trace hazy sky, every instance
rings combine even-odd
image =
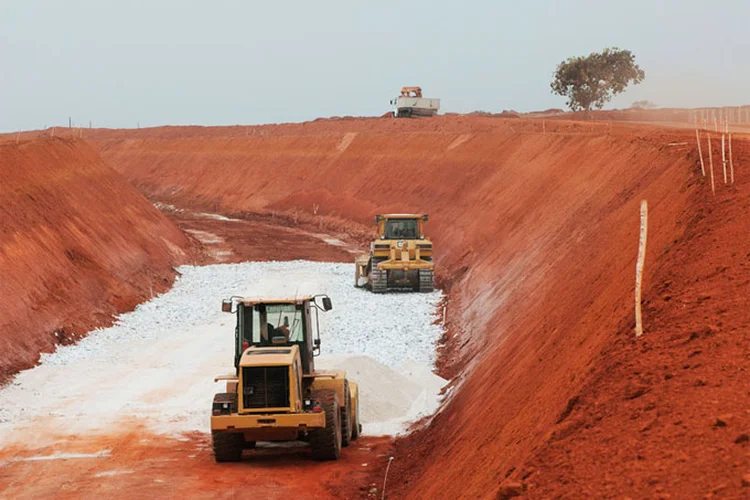
[[[442,112],[519,110],[528,111],[564,106],[565,99],[550,94],[549,81],[557,63],[570,56],[585,55],[611,45],[632,50],[646,73],[646,81],[613,101],[611,107],[628,107],[634,100],[648,99],[664,107],[750,104],[750,1],[660,0],[533,0],[439,1],[435,0],[363,1],[118,0],[0,0],[0,132],[67,124],[69,115],[76,124],[106,127],[140,127],[167,124],[248,124],[310,120],[321,116],[380,115],[389,109],[388,102],[403,85],[421,85],[426,96],[442,98]]]

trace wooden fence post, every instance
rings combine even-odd
[[[727,184],[727,164],[725,148],[725,136],[726,135],[722,134],[722,157],[723,175],[724,183]]]
[[[731,176],[731,184],[734,184],[734,169],[733,164],[732,143],[732,135],[730,132],[729,137],[729,160]]]
[[[644,267],[647,242],[648,212],[647,200],[642,200],[640,207],[640,229],[639,246],[636,273],[635,296],[635,301],[636,337],[643,335],[641,303],[642,291],[642,278]]]
[[[712,156],[711,137],[709,132],[708,137],[708,146],[709,162],[711,182],[711,186],[712,192],[715,197],[715,192],[714,173]]]
[[[701,169],[703,177],[705,177],[706,176],[704,163],[700,141],[698,128],[697,130],[697,127],[695,131],[697,141],[699,156],[700,157]]]

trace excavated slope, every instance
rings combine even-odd
[[[150,197],[182,206],[215,210],[222,213],[285,212],[309,225],[335,218],[347,221],[346,229],[357,236],[379,212],[429,212],[429,232],[436,242],[439,283],[450,291],[446,314],[452,334],[440,360],[441,374],[457,377],[458,388],[428,428],[396,444],[390,495],[412,498],[494,497],[503,481],[522,481],[528,492],[575,495],[585,483],[593,494],[603,494],[610,483],[619,493],[652,494],[648,468],[634,469],[635,480],[613,482],[607,468],[618,468],[631,457],[596,455],[592,474],[566,462],[568,477],[561,480],[544,468],[545,453],[564,437],[570,439],[599,421],[570,427],[568,418],[580,406],[583,389],[604,378],[597,376],[614,346],[631,346],[634,272],[638,241],[640,200],[647,199],[651,213],[645,287],[648,298],[654,284],[654,271],[670,260],[670,246],[684,240],[693,198],[706,194],[690,134],[636,126],[462,117],[444,117],[427,120],[334,120],[284,126],[93,131],[89,133],[103,157]],[[639,432],[647,413],[628,420],[603,423],[599,443],[625,432]],[[667,454],[661,463],[662,475],[676,472],[689,484],[694,468]],[[644,394],[632,388],[631,374],[620,374],[611,390],[625,392],[627,402]],[[689,439],[674,438],[663,449],[690,446]],[[524,467],[534,457],[537,468]]]
[[[0,380],[17,371],[35,365],[41,352],[49,352],[55,345],[72,341],[92,328],[109,322],[113,314],[132,309],[138,302],[169,287],[174,277],[173,266],[185,261],[188,240],[179,230],[112,169],[105,165],[93,149],[82,141],[59,138],[0,143],[0,303],[0,353]]]

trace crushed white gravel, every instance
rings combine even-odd
[[[0,392],[0,442],[7,444],[21,439],[27,446],[44,446],[60,435],[111,431],[114,423],[127,418],[143,424],[153,431],[173,435],[191,431],[208,432],[210,404],[214,393],[223,391],[223,384],[213,382],[213,376],[233,372],[234,316],[220,312],[220,299],[232,296],[277,296],[327,293],[333,299],[333,310],[320,316],[323,355],[315,360],[318,368],[346,368],[349,378],[360,383],[362,397],[361,412],[365,435],[399,434],[413,420],[433,412],[439,404],[438,393],[446,382],[432,373],[436,341],[443,334],[434,314],[442,293],[376,295],[353,286],[353,264],[294,262],[255,262],[179,268],[181,276],[170,291],[137,307],[135,311],[121,315],[112,327],[94,331],[75,345],[60,347],[54,353],[43,355],[39,366],[21,373]]]

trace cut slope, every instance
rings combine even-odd
[[[429,234],[436,240],[438,279],[450,292],[446,317],[454,337],[442,358],[443,374],[456,375],[463,366],[459,388],[428,429],[397,444],[392,495],[418,498],[494,496],[501,482],[541,448],[575,405],[577,396],[601,363],[601,353],[629,325],[638,231],[638,203],[647,198],[652,212],[647,262],[668,259],[667,247],[682,237],[685,227],[679,219],[693,190],[706,188],[697,177],[693,135],[659,129],[557,122],[542,134],[539,122],[458,117],[447,117],[418,121],[376,120],[331,121],[275,127],[188,129],[189,139],[180,139],[176,129],[135,132],[97,132],[97,147],[114,166],[151,196],[183,206],[213,209],[223,213],[283,211],[308,213],[301,220],[325,223],[325,216],[345,219],[352,233],[369,226],[373,213],[392,211],[430,212]],[[653,266],[647,265],[645,281],[646,297],[651,290]],[[617,458],[610,458],[605,467],[618,467]],[[624,388],[630,380],[618,379],[615,383]]]
[[[652,285],[644,297],[644,337],[635,340],[632,335],[632,316],[623,318],[616,336],[600,353],[592,376],[570,403],[544,447],[538,450],[523,471],[513,471],[514,478],[524,478],[535,498],[548,498],[563,495],[583,497],[617,497],[626,493],[633,498],[748,498],[742,477],[750,471],[750,395],[748,379],[750,368],[750,257],[747,243],[750,191],[745,167],[737,171],[736,184],[728,187],[718,178],[716,198],[706,186],[692,191],[688,205],[680,218],[685,233],[662,249],[659,256],[647,265],[653,269]],[[736,158],[750,159],[749,143],[735,143]]]
[[[0,288],[0,352],[0,379],[37,362],[40,351],[49,351],[57,344],[68,343],[91,328],[108,322],[113,314],[132,308],[144,298],[164,290],[171,284],[174,274],[172,267],[185,260],[186,237],[169,221],[114,171],[105,165],[95,151],[81,141],[66,139],[44,139],[17,144],[7,143],[0,145]]]

